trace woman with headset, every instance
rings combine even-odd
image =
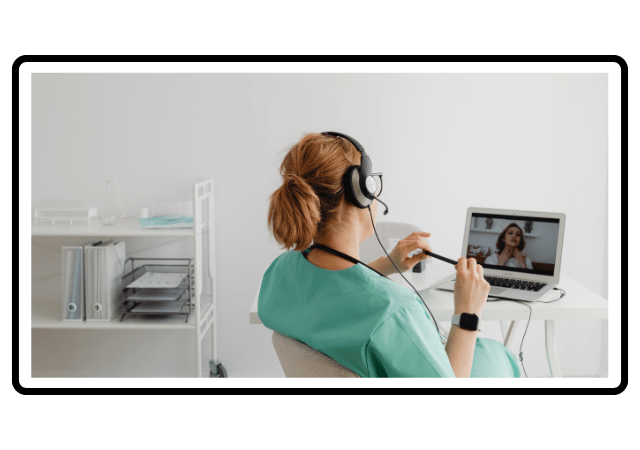
[[[280,255],[265,272],[259,293],[258,315],[265,326],[304,343],[325,354],[362,377],[520,377],[520,371],[515,356],[496,340],[477,338],[478,320],[487,299],[489,286],[483,277],[482,267],[473,259],[459,258],[454,295],[454,321],[446,343],[432,318],[417,295],[387,278],[387,274],[406,271],[428,256],[422,252],[409,258],[416,249],[433,251],[423,237],[430,237],[429,233],[416,232],[400,241],[389,255],[368,264],[359,261],[359,244],[375,233],[374,225],[382,183],[381,174],[372,174],[370,159],[356,140],[340,133],[308,133],[288,151],[280,167],[283,183],[271,196],[268,217],[269,227],[275,238],[285,249],[294,249]]]

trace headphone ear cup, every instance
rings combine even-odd
[[[368,207],[373,202],[362,193],[360,179],[361,175],[359,170],[361,166],[351,166],[346,172],[343,179],[343,185],[345,196],[345,198],[357,207],[363,209]]]

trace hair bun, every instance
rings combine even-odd
[[[297,250],[303,250],[310,245],[315,235],[321,219],[319,199],[312,187],[305,179],[294,173],[285,173],[283,177],[283,185],[272,194],[269,216],[269,223],[272,224],[274,235],[278,241],[288,248],[293,246]]]
[[[294,173],[287,173],[283,175],[283,184],[287,186],[293,186],[291,187],[298,186],[307,185],[309,184],[305,179]]]
[[[305,178],[293,173],[289,173],[284,175],[283,176],[283,187],[294,197],[296,197],[305,202],[313,202],[317,201],[317,196],[314,190],[310,184]]]

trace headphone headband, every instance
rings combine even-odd
[[[363,147],[358,141],[351,137],[343,133],[337,132],[328,131],[326,132],[322,132],[321,134],[328,136],[340,137],[345,139],[352,143],[354,146],[361,154],[366,155],[366,153]]]
[[[329,131],[321,133],[322,135],[329,136],[340,137],[345,139],[354,145],[354,147],[362,154],[361,162],[360,166],[351,166],[354,167],[359,167],[359,171],[363,182],[372,172],[372,166],[371,161],[364,148],[357,140],[343,133],[337,132]]]

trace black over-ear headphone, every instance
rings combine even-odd
[[[372,174],[372,164],[362,145],[355,139],[343,133],[327,131],[320,134],[327,136],[341,137],[352,143],[362,156],[360,165],[356,165],[349,167],[344,176],[343,181],[343,185],[346,199],[359,208],[364,209],[368,207],[374,199],[378,199],[386,208],[384,214],[388,214],[388,208],[376,197],[382,191],[382,179],[381,174]]]

